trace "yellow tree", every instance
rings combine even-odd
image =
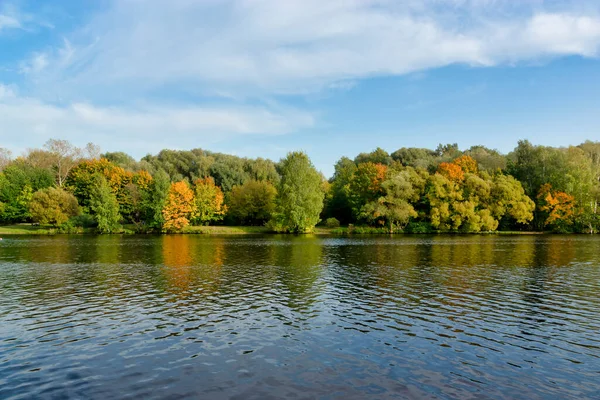
[[[211,177],[195,180],[195,208],[192,217],[194,223],[202,225],[208,224],[212,221],[222,220],[228,208],[224,204],[224,196],[223,192],[219,186],[215,185],[215,180]]]
[[[90,198],[90,194],[94,185],[96,173],[104,176],[112,192],[116,196],[123,214],[128,214],[129,210],[131,206],[125,189],[128,184],[132,182],[133,174],[114,164],[104,158],[100,159],[84,160],[71,169],[65,182],[67,189],[73,193],[78,200],[80,205],[86,210],[89,206]]]
[[[195,211],[194,193],[185,181],[181,181],[171,184],[165,205],[162,212],[164,220],[163,229],[167,231],[175,231],[180,230],[189,225],[191,217]]]
[[[141,170],[135,174],[132,178],[132,182],[138,186],[140,190],[148,190],[153,179],[151,175],[145,170]]]
[[[467,155],[458,158],[453,161],[453,165],[454,164],[460,167],[464,171],[462,172],[475,174],[478,172],[478,168],[477,161],[471,157]]]

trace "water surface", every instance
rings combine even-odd
[[[70,236],[5,238],[0,244],[0,399],[50,398],[204,398],[217,399],[324,398],[444,398],[511,399],[600,398],[600,237],[576,236],[415,236],[342,238],[274,236],[215,237],[173,236]]]

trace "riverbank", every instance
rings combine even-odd
[[[15,225],[0,226],[0,237],[4,236],[25,235],[46,235],[69,234],[96,234],[95,228],[75,228],[69,231],[65,231],[53,226],[34,226],[30,224],[17,224]],[[177,234],[192,234],[215,235],[246,235],[269,234],[275,233],[263,226],[189,226],[178,232],[174,232]],[[125,225],[119,234],[139,234],[133,225]],[[333,229],[321,227],[316,227],[313,234],[334,234]]]
[[[190,226],[185,228],[180,232],[174,232],[178,234],[222,235],[260,235],[277,234],[263,226]],[[68,232],[52,226],[34,226],[30,224],[17,224],[15,225],[0,226],[0,236],[29,235],[85,234],[96,234],[94,228],[77,228]],[[347,236],[354,235],[390,235],[390,231],[384,228],[368,227],[340,227],[336,228],[316,227],[311,234],[322,235]],[[501,235],[534,235],[549,234],[552,232],[516,231],[494,231],[490,232],[472,232],[466,234]],[[134,225],[125,225],[122,231],[116,234],[141,234],[136,232]],[[423,232],[423,234],[465,234],[465,232],[447,232],[434,231],[430,232]],[[408,235],[422,233],[413,233],[397,231],[392,234]]]

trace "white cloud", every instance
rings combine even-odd
[[[8,86],[0,84],[0,102],[7,100],[12,99],[16,97],[16,94],[14,89]]]
[[[99,107],[83,103],[75,103],[64,106],[48,104],[36,99],[18,96],[11,88],[0,85],[0,118],[2,125],[0,132],[0,142],[10,143],[13,150],[18,151],[28,147],[40,146],[50,137],[66,139],[80,145],[91,141],[108,150],[135,148],[138,156],[165,148],[184,148],[201,147],[207,144],[218,144],[235,136],[262,134],[272,135],[283,134],[312,125],[314,121],[313,116],[308,113],[294,110],[257,107],[146,106],[136,107]]]
[[[586,16],[563,15],[553,14],[540,14],[535,16],[529,21],[526,32],[526,38],[532,47],[537,47],[550,54],[562,55],[575,54],[591,57],[597,56],[600,44],[600,19]]]
[[[18,19],[12,16],[0,14],[0,32],[6,29],[19,28],[22,26],[21,25]]]
[[[400,2],[389,0],[171,0],[114,0],[111,6],[60,48],[37,61],[49,61],[51,65],[29,71],[67,97],[86,95],[109,97],[138,95],[160,87],[183,88],[202,92],[253,95],[312,92],[373,76],[399,75],[458,63],[474,66],[490,66],[567,55],[597,57],[600,45],[600,9],[590,1],[566,2],[558,8],[555,1],[512,2],[505,0],[429,0]]]
[[[66,138],[78,144],[94,141],[107,149],[137,149],[141,153],[176,146],[182,148],[210,146],[221,140],[249,134],[280,134],[298,131],[316,124],[312,113],[278,106],[287,99],[277,96],[288,94],[299,95],[349,90],[368,77],[412,74],[414,80],[424,75],[426,70],[456,64],[478,67],[514,64],[570,55],[598,57],[600,47],[600,4],[595,0],[404,0],[128,0],[106,0],[107,7],[66,38],[62,38],[55,48],[39,49],[18,65],[24,81],[18,90],[0,85],[0,141],[23,147],[39,146],[50,137]],[[16,22],[6,19],[9,14],[0,10],[0,29]],[[246,106],[258,100],[262,106]]]
[[[40,73],[47,67],[49,62],[48,59],[48,55],[44,53],[35,53],[30,59],[25,61],[21,63],[20,70],[22,73],[29,74],[36,74]]]

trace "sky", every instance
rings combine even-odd
[[[165,149],[199,148],[250,157],[278,159],[295,150],[306,151],[318,169],[330,177],[336,160],[380,147],[391,152],[403,147],[436,147],[440,143],[458,143],[461,149],[480,144],[508,153],[523,138],[542,145],[563,146],[600,138],[600,0],[103,0],[0,0],[0,145],[18,155],[28,148],[41,147],[49,138],[66,139],[81,147],[92,141],[106,151],[125,151],[136,158]]]

